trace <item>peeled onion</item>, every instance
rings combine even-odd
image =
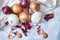
[[[19,16],[20,22],[24,23],[25,22],[29,22],[30,20],[30,14],[27,12],[23,12],[19,14]]]
[[[22,8],[21,5],[17,4],[13,4],[12,8],[13,12],[17,14],[22,12]]]
[[[37,26],[40,22],[42,18],[42,13],[38,12],[37,12],[33,13],[33,14],[31,18],[31,20],[34,26]]]
[[[19,23],[19,18],[14,14],[10,14],[8,17],[7,22],[8,20],[9,25],[14,26],[18,25]]]
[[[33,1],[30,3],[30,10],[34,12],[37,11],[39,11],[40,7],[40,6],[39,2]]]

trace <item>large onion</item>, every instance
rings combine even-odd
[[[19,17],[18,19],[17,15],[13,14],[10,14],[8,17],[7,22],[8,20],[9,25],[14,26],[18,25],[19,23]]]
[[[42,17],[42,13],[38,12],[37,12],[33,13],[33,14],[31,18],[31,20],[34,26],[37,26],[41,21]]]
[[[13,4],[12,8],[13,12],[17,14],[22,12],[22,7],[18,4]]]
[[[27,12],[23,12],[19,14],[20,23],[21,21],[22,23],[30,21],[30,14]]]

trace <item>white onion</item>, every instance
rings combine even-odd
[[[42,18],[42,13],[38,12],[37,12],[33,13],[33,14],[31,18],[32,23],[36,26],[37,25],[39,24]]]
[[[9,25],[14,26],[18,25],[19,23],[19,18],[14,14],[10,14],[8,17],[7,22],[8,20]]]

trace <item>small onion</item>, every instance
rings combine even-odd
[[[9,25],[14,26],[18,25],[19,24],[19,20],[18,16],[17,16],[14,14],[10,14],[8,17],[7,22],[8,20]]]
[[[29,10],[30,0],[21,0],[20,5],[25,9],[23,10],[29,12]]]
[[[12,11],[10,7],[9,6],[6,6],[2,7],[2,9],[3,13],[8,14],[12,13]]]
[[[20,22],[25,23],[25,22],[29,22],[30,20],[30,14],[27,12],[23,12],[19,14],[19,16]]]
[[[28,5],[27,0],[21,0],[21,1],[20,5],[24,8],[26,8]]]
[[[23,8],[27,8],[29,6],[30,2],[30,0],[21,0],[20,6],[21,5]]]
[[[12,8],[13,12],[17,14],[22,12],[22,8],[21,5],[17,4],[13,4]]]
[[[32,1],[30,4],[30,10],[34,12],[37,11],[39,11],[40,7],[40,3],[35,1]]]

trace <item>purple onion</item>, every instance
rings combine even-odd
[[[21,0],[21,1],[20,5],[24,8],[27,8],[29,6],[29,2],[31,1],[28,0]]]
[[[23,8],[26,8],[28,6],[27,1],[23,0],[22,1],[21,3],[20,3]]]
[[[12,11],[10,7],[6,6],[5,5],[2,9],[3,13],[8,14],[12,13]]]

